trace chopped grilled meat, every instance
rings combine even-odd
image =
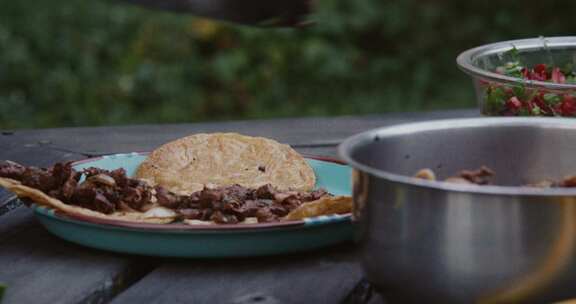
[[[143,209],[146,205],[150,203],[152,198],[151,189],[143,186],[139,185],[135,187],[124,187],[121,195],[121,200],[125,203],[131,208],[135,210],[143,211]]]
[[[278,216],[272,212],[271,212],[270,208],[260,208],[256,213],[256,215],[255,215],[258,220],[258,222],[271,222],[276,221],[278,220]]]
[[[17,180],[21,180],[22,176],[23,175],[26,168],[26,167],[10,161],[5,161],[0,163],[0,177],[10,178],[13,179]]]
[[[116,185],[116,183],[114,179],[110,176],[105,174],[100,174],[94,175],[87,178],[87,181],[101,184],[107,186],[112,187]]]
[[[122,168],[120,168],[109,172],[109,176],[113,178],[118,186],[120,187],[124,187],[128,185],[128,178],[126,174],[126,171]]]
[[[75,171],[72,167],[71,163],[69,162],[64,164],[59,163],[54,166],[51,171],[53,176],[56,180],[57,187],[52,191],[56,194],[54,196],[62,200],[67,200],[71,198],[78,183],[81,177],[81,173]]]
[[[260,187],[256,190],[256,197],[259,199],[273,199],[276,192],[276,190],[272,185],[268,184],[267,184]]]
[[[201,220],[205,221],[209,221],[213,212],[213,210],[211,209],[205,208],[207,209],[201,209],[200,212],[198,219]]]
[[[444,180],[445,182],[461,184],[468,184],[485,185],[490,184],[490,180],[495,174],[493,170],[485,166],[483,166],[475,170],[463,170],[458,173],[458,175],[450,177]],[[574,176],[568,176],[559,181],[547,180],[542,180],[522,185],[524,187],[547,188],[559,188],[576,187],[576,175]],[[428,179],[429,176],[435,176],[434,172],[429,169],[422,169],[414,175],[415,178]]]
[[[179,206],[181,202],[181,200],[179,196],[173,193],[172,193],[163,187],[159,186],[157,186],[156,188],[155,186],[157,202],[162,206],[171,209],[178,209]]]
[[[234,224],[239,222],[238,218],[234,215],[230,214],[226,214],[218,210],[213,212],[210,218],[210,220],[214,221],[215,223],[228,224]]]
[[[199,209],[187,208],[185,209],[178,209],[178,213],[181,218],[188,219],[199,219],[201,216],[201,212]]]
[[[106,170],[94,167],[91,167],[87,168],[82,170],[82,171],[84,175],[88,178],[89,177],[103,173],[106,173]]]
[[[221,201],[224,195],[223,191],[218,189],[212,189],[206,188],[200,191],[199,198],[200,206],[204,208],[210,208]]]
[[[458,175],[458,176],[467,180],[474,184],[481,185],[485,185],[490,183],[490,179],[494,176],[494,172],[486,166],[482,166],[482,167],[476,170],[462,170]]]
[[[70,171],[70,175],[68,177],[64,182],[60,190],[60,198],[65,201],[65,200],[69,200],[72,196],[76,187],[77,187],[79,181],[81,176],[81,173],[73,171]]]
[[[317,200],[329,194],[328,193],[325,189],[320,188],[311,192],[307,192],[303,193],[303,199],[305,202]]]
[[[283,205],[275,204],[269,207],[270,212],[275,215],[279,217],[281,217],[289,213],[289,210],[294,209],[296,208],[293,206],[289,206],[287,207]]]
[[[22,184],[42,191],[47,193],[51,190],[55,189],[58,185],[56,179],[49,170],[41,169],[33,167],[27,167],[22,175],[21,180]]]
[[[275,194],[273,198],[276,202],[281,203],[286,200],[290,198],[297,198],[298,194],[298,192],[294,191],[290,191],[286,192],[279,192]]]
[[[180,201],[179,208],[186,209],[186,208],[199,209],[200,207],[200,196],[199,198],[200,191],[196,192],[195,192],[188,196],[179,197]]]
[[[302,204],[329,195],[325,190],[321,189],[310,192],[290,191],[281,191],[268,184],[255,189],[246,188],[240,185],[234,185],[223,187],[206,187],[202,190],[188,195],[177,195],[160,186],[152,187],[143,181],[127,177],[124,168],[111,171],[98,168],[90,167],[79,172],[73,169],[71,163],[58,164],[48,169],[43,169],[22,166],[11,162],[0,163],[0,177],[9,177],[20,181],[25,185],[38,189],[68,204],[79,206],[107,214],[113,213],[117,211],[144,211],[154,203],[176,211],[180,218],[207,221],[212,221],[223,224],[231,224],[243,221],[249,217],[256,217],[261,222],[269,222],[278,220]],[[84,174],[85,179],[83,183],[79,182]]]
[[[561,187],[576,187],[576,176],[570,176],[565,178],[560,182],[558,183],[554,186]]]
[[[286,209],[290,210],[295,209],[303,203],[303,200],[301,200],[295,197],[290,197],[282,201],[280,205],[285,209]],[[288,211],[285,212],[288,213]]]
[[[96,211],[106,214],[111,214],[116,210],[115,205],[110,202],[106,197],[95,188],[88,186],[79,186],[74,192],[70,200],[70,204],[75,205]]]
[[[485,185],[490,183],[494,173],[491,169],[485,166],[483,166],[476,170],[464,170],[460,171],[457,175],[449,177],[444,180],[445,182],[463,184],[468,184]],[[428,169],[421,169],[413,176],[416,178],[435,181],[436,179],[436,174],[432,170]]]

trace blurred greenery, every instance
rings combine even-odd
[[[464,49],[494,41],[538,36],[568,35],[576,31],[573,13],[576,3],[572,1],[552,1],[370,0],[317,0],[317,14],[311,16],[316,25],[301,29],[260,29],[215,22],[184,15],[148,10],[109,0],[84,0],[20,1],[0,0],[0,128],[23,128],[115,124],[198,121],[296,116],[380,113],[395,111],[414,111],[475,106],[471,82],[455,65],[455,56]]]

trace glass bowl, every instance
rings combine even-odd
[[[576,117],[576,37],[553,37],[547,38],[538,38],[507,41],[489,44],[464,51],[457,58],[457,63],[460,69],[472,76],[478,101],[483,114],[490,116],[553,116]]]

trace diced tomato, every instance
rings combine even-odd
[[[546,115],[552,113],[552,108],[547,104],[546,103],[543,98],[543,94],[538,94],[532,99],[532,103],[539,107],[542,111],[542,114]]]
[[[559,108],[559,112],[564,116],[574,116],[576,113],[576,101],[573,97],[569,95],[565,95],[562,102],[560,103]]]
[[[516,114],[522,107],[523,106],[521,101],[515,96],[512,96],[506,103],[506,107],[508,111],[514,114]]]
[[[562,73],[560,69],[556,67],[556,68],[553,69],[551,74],[551,78],[554,83],[565,83],[566,79],[565,75]]]
[[[528,78],[532,80],[545,81],[548,79],[547,72],[546,73],[547,66],[544,64],[537,64],[533,69]]]
[[[521,69],[521,73],[523,77],[523,78],[528,79],[529,79],[530,75],[530,73],[529,69],[525,68],[523,68]]]
[[[543,74],[538,73],[534,72],[533,72],[529,75],[528,79],[533,80],[542,81],[546,81],[547,79],[547,75],[545,73]]]
[[[539,74],[545,74],[546,72],[547,67],[546,64],[537,64],[536,66],[535,64],[533,71]]]
[[[562,95],[555,91],[551,91],[544,88],[533,88],[529,86],[512,88],[508,85],[495,83],[489,83],[487,90],[488,97],[491,102],[491,106],[498,105],[500,106],[494,110],[490,110],[493,114],[502,115],[513,115],[564,116],[576,117],[576,95],[567,94]],[[576,70],[572,69],[564,72],[560,68],[543,64],[537,64],[531,67],[522,66],[519,61],[515,61],[497,68],[497,70],[507,76],[520,77],[523,79],[563,84],[568,83],[572,84],[576,78]],[[494,90],[494,88],[500,88],[500,90]]]

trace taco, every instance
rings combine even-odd
[[[47,169],[28,167],[9,161],[0,164],[0,186],[9,189],[21,197],[68,214],[137,222],[160,223],[180,222],[192,225],[199,224],[241,224],[296,220],[320,215],[351,212],[351,197],[335,197],[321,189],[313,190],[315,178],[313,171],[299,154],[287,146],[261,138],[252,138],[236,134],[200,134],[167,144],[154,151],[140,167],[137,174],[141,179],[128,177],[124,169],[108,170],[92,167],[77,172],[70,163],[58,163]],[[251,153],[262,156],[259,162]],[[228,148],[236,152],[232,158]],[[166,176],[170,177],[168,184],[164,184]],[[200,160],[211,164],[197,164]]]
[[[51,208],[71,215],[88,216],[106,219],[111,219],[135,222],[154,223],[162,224],[173,222],[177,214],[173,211],[158,205],[154,206],[150,206],[145,210],[138,211],[130,208],[112,210],[111,212],[104,212],[102,205],[105,201],[100,201],[94,197],[90,202],[90,197],[84,197],[81,203],[65,203],[58,198],[58,193],[67,186],[60,185],[60,191],[55,188],[51,189],[52,196],[43,191],[33,187],[26,178],[22,175],[22,181],[5,177],[0,177],[0,187],[3,187],[15,193],[19,198],[28,199],[39,205]],[[36,172],[41,170],[28,168],[11,163],[10,168],[18,167],[23,169],[23,173],[31,176]],[[5,176],[8,166],[0,166],[0,176]],[[60,164],[65,167],[71,164]],[[23,181],[29,184],[24,186]],[[77,190],[81,191],[88,192],[85,190]]]

